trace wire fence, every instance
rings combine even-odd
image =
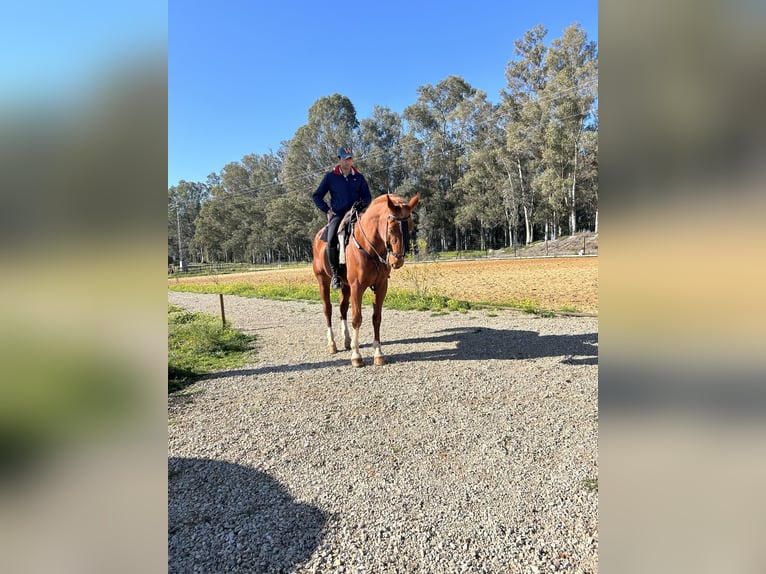
[[[550,240],[542,240],[524,246],[520,245],[498,249],[439,252],[413,252],[408,255],[415,261],[429,261],[534,258],[548,257],[552,258],[569,257],[598,257],[598,233],[586,232]],[[168,264],[168,276],[212,275],[249,272],[306,266],[309,261],[268,264],[235,263],[231,262]]]

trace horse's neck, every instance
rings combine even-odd
[[[378,228],[380,215],[376,214],[372,214],[364,212],[357,223],[357,228],[355,231],[355,235],[360,243],[365,244],[372,247],[378,251],[384,247],[385,240],[380,235]]]

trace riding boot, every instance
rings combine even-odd
[[[332,277],[331,280],[331,289],[341,289],[341,283],[339,275],[339,253],[337,247],[331,247],[329,256],[330,264],[330,269]]]

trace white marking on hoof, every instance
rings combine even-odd
[[[351,356],[352,366],[359,367],[363,365],[363,361],[359,352],[359,329],[353,329],[352,339],[351,344]]]
[[[382,353],[381,345],[379,341],[373,341],[373,353],[374,357],[373,361],[375,365],[380,366],[385,365],[385,359]]]
[[[341,322],[339,336],[344,342],[344,348],[347,350],[351,349],[351,337],[348,326],[347,320],[342,319]]]

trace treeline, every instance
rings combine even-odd
[[[435,85],[420,86],[417,100],[400,114],[382,106],[375,106],[371,117],[358,120],[353,103],[339,93],[319,99],[308,110],[308,120],[276,153],[247,155],[200,182],[181,181],[168,189],[168,253],[170,261],[267,263],[310,260],[313,235],[327,221],[310,199],[323,174],[333,166],[338,147],[349,142],[354,147],[355,165],[367,178],[373,197],[389,192],[408,197],[420,192],[422,199],[415,218],[417,239],[430,251],[496,249],[587,230],[598,231],[598,150],[597,47],[576,23],[545,46],[546,29],[538,25],[515,42],[514,58],[505,66],[506,85],[498,105],[488,101],[486,93],[469,85],[462,77],[450,76]]]

